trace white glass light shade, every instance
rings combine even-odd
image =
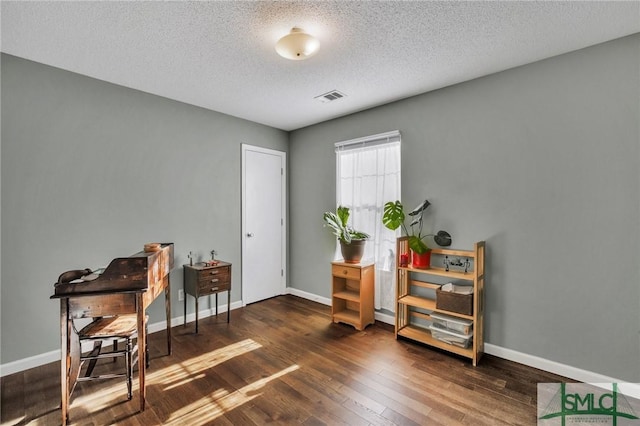
[[[285,58],[292,60],[304,60],[314,55],[319,49],[320,45],[318,40],[314,37],[306,33],[302,29],[294,27],[289,34],[278,40],[275,47],[278,54]]]

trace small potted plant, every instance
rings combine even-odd
[[[408,239],[408,243],[412,253],[411,261],[413,268],[428,269],[430,265],[431,250],[423,240],[426,237],[433,234],[422,234],[423,224],[423,214],[430,204],[429,200],[424,200],[421,204],[407,215],[413,217],[408,229],[404,222],[406,217],[403,206],[400,201],[391,202],[387,202],[384,206],[382,221],[385,226],[391,230],[395,230],[401,227]]]
[[[347,224],[350,214],[349,207],[339,206],[335,212],[325,212],[323,216],[326,226],[330,227],[333,233],[340,242],[342,255],[345,263],[359,263],[363,255],[365,242],[370,236],[363,232],[357,231]]]

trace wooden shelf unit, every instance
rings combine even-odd
[[[352,264],[341,262],[332,262],[332,321],[336,323],[341,322],[349,324],[362,331],[366,326],[375,322],[374,313],[374,264]]]
[[[470,260],[471,266],[468,272],[453,270],[446,271],[444,267],[432,266],[428,269],[414,268],[410,265],[396,268],[396,308],[395,329],[396,339],[399,336],[448,351],[471,359],[473,366],[477,365],[484,351],[484,296],[485,274],[485,241],[475,242],[473,250],[432,249],[432,263],[445,256],[452,258],[465,258]],[[469,315],[436,308],[435,290],[441,285],[420,280],[414,278],[428,279],[429,276],[444,277],[454,283],[463,281],[473,286],[473,313]],[[433,311],[473,322],[472,342],[468,348],[456,346],[434,338],[425,323],[431,321],[431,315]],[[408,237],[402,237],[397,240],[396,255],[396,264],[399,265],[400,254],[409,254]],[[420,292],[420,288],[428,291]]]

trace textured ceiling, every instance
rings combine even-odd
[[[631,34],[640,32],[640,2],[581,2],[577,1],[465,2],[290,1],[131,2],[67,2],[1,1],[1,48],[3,52],[93,77],[99,79],[287,130],[292,130],[340,116]],[[275,42],[296,25],[317,36],[322,44],[319,53],[306,61],[289,61],[278,56],[274,49]],[[345,98],[329,103],[320,103],[313,97],[335,89],[347,94]]]

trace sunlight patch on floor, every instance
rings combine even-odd
[[[258,380],[245,386],[240,389],[230,393],[222,390],[219,390],[196,401],[172,413],[166,424],[173,425],[184,425],[186,424],[195,426],[200,425],[207,424],[229,411],[252,400],[261,395],[259,392],[269,382],[299,369],[299,365],[293,365],[272,375]]]
[[[23,415],[12,419],[7,419],[1,424],[14,425],[20,425],[25,424],[24,421],[25,423],[26,416]]]
[[[168,390],[177,386],[202,377],[202,371],[212,368],[230,359],[244,354],[262,347],[263,346],[251,339],[246,339],[189,359],[180,363],[174,364],[159,370],[147,371],[146,378],[148,384],[151,383],[167,386],[163,390]]]
[[[163,390],[166,391],[179,387],[188,383],[194,380],[196,380],[201,379],[205,377],[205,373],[201,373],[194,376],[190,376],[182,380],[180,380],[164,388]]]
[[[87,412],[97,412],[115,404],[118,400],[127,401],[127,387],[125,381],[118,380],[107,387],[101,387],[94,392],[84,391],[88,394],[76,395],[77,390],[72,394],[69,407],[72,416],[74,409],[84,406]],[[105,395],[109,395],[111,398],[105,398]],[[135,396],[134,398],[137,404],[137,399]]]
[[[165,391],[204,377],[203,371],[220,364],[230,359],[263,347],[252,339],[246,339],[209,352],[179,363],[157,370],[153,370],[153,362],[151,368],[146,370],[146,376],[147,390],[151,384],[163,386]],[[70,408],[85,406],[88,412],[97,412],[113,405],[116,401],[126,399],[127,389],[125,379],[113,379],[109,386],[100,386],[99,391],[76,395],[77,389],[71,397]],[[133,391],[139,390],[138,372],[134,372]],[[112,396],[111,398],[105,398],[105,394]],[[137,404],[137,396],[133,396],[136,404]],[[77,386],[85,385],[79,382]],[[147,402],[149,402],[147,394]]]

